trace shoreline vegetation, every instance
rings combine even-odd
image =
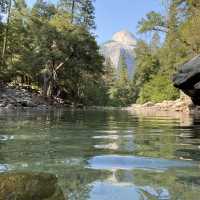
[[[59,108],[80,109],[120,109],[138,113],[144,113],[154,116],[164,112],[167,114],[171,112],[193,114],[200,113],[200,106],[194,106],[190,98],[181,95],[178,89],[174,87],[171,79],[181,64],[200,54],[200,0],[169,0],[163,1],[166,11],[162,13],[150,12],[138,23],[138,30],[140,34],[150,33],[151,37],[146,40],[139,37],[133,53],[136,62],[135,72],[131,80],[129,79],[125,57],[120,57],[118,74],[110,60],[106,61],[100,52],[100,48],[96,41],[95,30],[95,9],[93,0],[62,0],[54,1],[36,0],[33,6],[28,5],[25,0],[0,0],[0,113],[20,111],[31,109],[38,111],[46,111]],[[0,199],[5,199],[11,194],[15,195],[11,199],[29,199],[64,200],[63,193],[57,184],[57,179],[54,175],[42,174],[4,174],[0,175],[0,186],[5,190],[0,192]],[[37,186],[33,190],[26,185]],[[18,193],[23,198],[17,198]],[[200,88],[199,83],[196,90]]]
[[[186,95],[182,93],[180,98],[176,100],[164,101],[160,103],[147,102],[143,104],[132,104],[131,106],[125,107],[100,106],[84,106],[80,104],[75,105],[70,103],[68,105],[63,99],[57,98],[50,98],[44,97],[34,90],[30,89],[30,87],[26,86],[7,86],[0,89],[0,112],[3,111],[11,112],[14,110],[32,109],[38,111],[42,111],[55,109],[59,108],[68,109],[83,109],[106,110],[113,110],[118,109],[130,111],[138,113],[144,113],[154,115],[158,115],[162,113],[164,114],[171,113],[183,113],[194,114],[200,112],[199,106],[194,106],[190,98]]]
[[[137,40],[133,54],[135,61],[135,71],[131,80],[128,76],[127,67],[124,56],[119,57],[119,70],[114,69],[113,64],[111,60],[107,60],[100,54],[100,46],[96,43],[95,28],[95,12],[94,1],[90,0],[82,0],[78,1],[72,0],[67,1],[61,0],[56,3],[51,3],[41,0],[37,0],[31,8],[24,0],[20,1],[3,1],[0,5],[0,16],[5,16],[6,20],[0,17],[0,50],[1,54],[0,65],[0,80],[7,84],[20,85],[26,85],[30,86],[32,90],[40,91],[39,98],[56,105],[57,101],[64,100],[64,104],[74,107],[101,106],[126,107],[134,103],[143,104],[150,102],[157,103],[165,101],[173,101],[180,98],[180,92],[174,87],[171,79],[181,64],[194,57],[200,53],[200,41],[199,36],[200,24],[199,11],[200,5],[198,1],[194,0],[190,1],[186,0],[180,1],[173,0],[164,2],[166,10],[163,14],[152,11],[138,22],[138,31],[140,35]],[[142,34],[152,33],[148,40],[143,39]]]
[[[0,17],[0,52],[2,53],[0,61],[0,81],[7,84],[12,84],[16,87],[19,85],[26,85],[30,86],[30,90],[40,91],[36,96],[40,101],[48,101],[40,104],[57,105],[64,104],[73,107],[103,106],[126,107],[134,103],[143,104],[150,102],[157,103],[165,101],[173,101],[180,98],[180,92],[174,87],[171,79],[181,64],[194,57],[200,53],[200,41],[198,36],[200,28],[199,17],[200,4],[194,0],[190,1],[178,1],[174,0],[170,1],[166,1],[166,12],[163,14],[152,11],[138,22],[138,31],[141,37],[138,38],[133,51],[133,56],[135,59],[135,71],[131,80],[128,74],[125,54],[119,58],[119,66],[116,71],[111,60],[104,58],[100,52],[100,47],[97,43],[95,33],[95,8],[93,0],[82,0],[78,1],[72,0],[67,1],[61,0],[56,3],[51,3],[41,0],[37,0],[31,8],[24,0],[16,2],[8,1],[0,3],[0,16],[6,16],[7,21]],[[33,104],[25,102],[18,102],[15,104],[25,104],[21,107],[35,107],[38,103],[35,99]],[[142,35],[146,33],[152,33],[148,40],[144,40]],[[8,100],[12,105],[12,100]]]

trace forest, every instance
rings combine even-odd
[[[61,95],[64,98],[71,102],[81,102],[85,104],[98,103],[97,101],[103,101],[98,99],[98,90],[101,91],[102,77],[105,71],[103,63],[103,58],[99,53],[99,48],[91,31],[95,28],[94,17],[94,9],[92,1],[88,0],[76,1],[61,0],[55,5],[42,0],[39,0],[30,8],[24,0],[18,0],[16,1],[1,1],[1,12],[7,14],[6,19],[2,18],[0,26],[1,65],[0,72],[1,79],[7,82],[11,82],[29,85],[35,89],[41,91],[42,95],[48,97]]]
[[[200,4],[199,0],[170,0],[162,2],[166,10],[165,15],[153,11],[147,14],[138,24],[138,30],[141,34],[151,32],[152,36],[150,43],[140,40],[136,49],[136,59],[137,67],[134,79],[133,80],[133,86],[135,93],[135,98],[138,103],[143,103],[149,101],[156,102],[160,102],[164,100],[173,100],[178,98],[180,94],[172,85],[172,79],[173,75],[180,66],[187,61],[200,53]]]
[[[105,62],[103,57],[100,53],[95,34],[95,9],[93,0],[61,0],[55,3],[49,3],[44,0],[37,0],[33,6],[28,6],[24,0],[0,0],[0,50],[1,54],[0,67],[0,80],[5,83],[23,85],[28,85],[33,89],[40,92],[44,97],[52,97],[54,96],[63,98],[66,102],[86,105],[107,106],[126,106],[136,103],[144,103],[148,101],[156,102],[160,102],[164,100],[173,100],[179,98],[179,91],[173,87],[171,79],[174,73],[182,63],[200,53],[200,4],[199,0],[163,0],[162,2],[165,12],[159,13],[153,11],[147,14],[138,23],[138,31],[139,35],[150,33],[151,37],[150,42],[139,38],[135,51],[136,65],[136,71],[131,81],[128,77],[126,66],[123,57],[120,60],[120,72],[118,75],[109,62]]]

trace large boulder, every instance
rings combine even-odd
[[[0,175],[0,200],[64,200],[64,196],[62,191],[58,185],[57,184],[57,179],[54,175],[45,173],[3,173],[1,174]]]
[[[173,83],[175,87],[180,89],[186,94],[191,97],[192,100],[195,105],[200,105],[200,55],[195,57],[191,60],[182,65],[179,70],[174,76],[173,79]]]

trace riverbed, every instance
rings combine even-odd
[[[48,172],[56,175],[63,190],[66,197],[70,200],[114,200],[167,199],[196,200],[200,194],[200,118],[190,116],[164,115],[160,116],[136,114],[125,110],[97,110],[76,111],[59,109],[52,111],[37,111],[31,110],[0,113],[0,172],[11,171]]]

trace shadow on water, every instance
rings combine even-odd
[[[200,194],[199,181],[200,139],[199,133],[200,127],[200,118],[196,116],[192,117],[184,115],[164,115],[159,116],[145,115],[140,115],[124,111],[117,110],[113,111],[96,111],[92,110],[82,111],[57,110],[53,111],[39,112],[31,110],[22,112],[0,114],[0,172],[9,171],[21,172],[19,171],[48,172],[54,174],[58,177],[59,183],[69,200],[113,200],[124,199],[128,200],[151,199],[195,199]]]

